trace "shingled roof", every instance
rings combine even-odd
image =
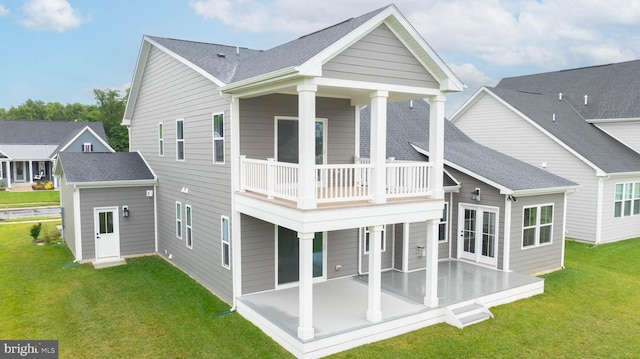
[[[88,126],[99,136],[106,142],[107,138],[102,122],[77,122],[55,121],[25,120],[0,120],[0,145],[59,145],[67,139],[72,138],[71,134],[74,134]]]
[[[445,133],[444,154],[445,162],[452,167],[465,172],[482,180],[487,180],[504,188],[513,191],[572,188],[578,184],[481,145],[470,138],[449,121],[445,121]],[[387,156],[394,157],[400,160],[425,160],[423,153],[428,153],[429,119],[429,104],[424,100],[409,102],[388,103],[387,128]],[[364,158],[369,155],[370,112],[366,109],[361,112],[361,153]]]
[[[136,152],[117,152],[113,153],[87,152],[61,152],[56,167],[56,175],[64,174],[68,184],[87,184],[99,182],[133,182],[137,181],[148,182],[155,182],[156,176],[146,163],[140,154]]]

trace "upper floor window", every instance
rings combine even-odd
[[[221,112],[220,114],[214,114],[213,117],[213,162],[223,164],[225,161],[224,146],[225,148],[224,137],[224,116]]]
[[[176,159],[180,161],[184,161],[185,157],[184,134],[184,120],[182,119],[178,119],[180,120],[176,120]]]
[[[618,218],[623,217],[640,214],[640,182],[634,183],[631,182],[627,183],[620,183],[616,184],[614,207],[614,217]]]
[[[532,247],[552,243],[553,225],[553,206],[552,204],[527,207],[524,207],[523,230],[523,240],[522,244],[523,248]]]
[[[92,152],[93,150],[93,144],[91,143],[83,143],[82,148],[82,152]]]
[[[163,128],[163,124],[162,122],[158,124],[158,130],[159,150],[159,156],[164,156],[164,143]]]
[[[187,247],[191,249],[193,248],[192,224],[192,209],[191,205],[185,205],[186,228],[186,240],[185,242]]]

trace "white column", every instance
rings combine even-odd
[[[387,119],[387,103],[388,91],[376,91],[370,94],[371,102],[370,146],[370,160],[373,167],[370,182],[372,198],[373,203],[386,203],[386,141]]]
[[[32,171],[33,173],[32,165],[32,161],[28,161],[28,171],[24,171],[26,172],[25,175],[28,175],[29,180],[28,181],[29,183],[33,183],[33,176]]]
[[[304,233],[298,232],[299,246],[299,318],[298,337],[303,340],[314,339],[313,316],[313,245],[314,233]]]
[[[381,321],[382,317],[381,306],[381,249],[382,233],[384,226],[380,225],[368,227],[369,235],[369,247],[368,300],[367,320],[375,323]]]
[[[426,275],[425,290],[424,305],[428,307],[434,308],[438,306],[437,286],[438,268],[438,240],[439,220],[428,220],[427,225],[426,261]]]
[[[430,172],[430,186],[434,198],[440,199],[444,199],[443,180],[444,143],[444,111],[445,95],[429,96],[430,109],[429,122],[429,161],[432,166]]]
[[[12,177],[11,168],[11,161],[7,161],[6,164],[7,164],[6,169],[7,169],[5,177],[7,181],[7,185],[6,183],[7,188],[12,188],[11,183],[11,175]]]
[[[316,91],[318,86],[309,81],[305,81],[297,86],[298,96],[298,111],[299,115],[298,126],[299,169],[298,178],[298,208],[305,209],[312,209],[317,207],[316,199],[315,148]]]

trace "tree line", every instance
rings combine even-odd
[[[24,103],[16,107],[12,107],[8,109],[0,108],[0,119],[17,120],[75,121],[92,122],[102,122],[106,133],[109,145],[118,152],[128,152],[128,135],[126,127],[121,125],[128,96],[128,89],[122,95],[119,90],[109,89],[105,90],[99,89],[93,89],[96,104],[88,105],[77,103],[63,105],[58,102],[46,102],[29,99]]]

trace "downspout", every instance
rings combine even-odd
[[[565,258],[566,235],[567,211],[567,201],[568,191],[565,191],[564,196],[563,203],[563,220],[562,237],[561,258],[561,268],[565,268],[564,262]]]
[[[154,236],[155,252],[159,254],[158,241],[158,230],[157,209],[157,184],[155,184],[153,188],[154,206]]]
[[[76,258],[74,262],[80,262],[83,258],[82,248],[81,225],[80,210],[79,188],[77,188],[77,185],[73,185],[73,193],[74,211],[73,215],[74,219],[74,233],[75,239],[76,253],[75,254]]]
[[[448,208],[447,219],[447,239],[449,243],[448,248],[448,258],[451,259],[453,258],[451,254],[452,252],[452,216],[453,196],[453,192],[450,192],[450,196]]]

